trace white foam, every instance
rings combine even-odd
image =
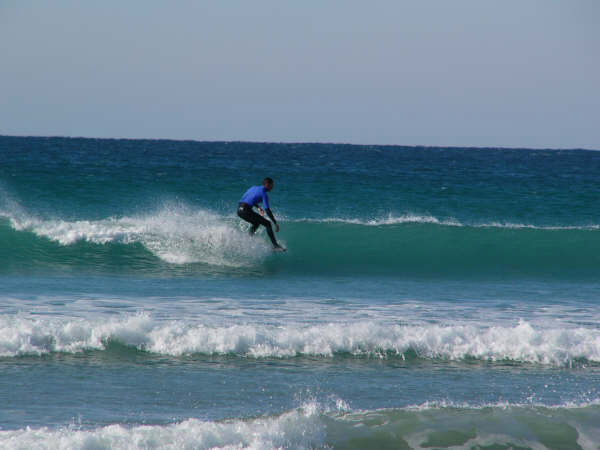
[[[338,218],[308,219],[306,218],[294,220],[300,222],[333,223],[344,223],[368,226],[376,226],[393,225],[411,223],[422,223],[453,226],[464,226],[459,222],[453,218],[442,220],[429,215],[408,214],[396,216],[390,214],[386,217],[369,219],[347,218]]]
[[[242,230],[236,221],[229,221],[209,211],[203,210],[193,210],[181,205],[167,205],[154,212],[138,217],[109,218],[95,221],[87,220],[70,221],[58,219],[48,220],[40,219],[23,213],[10,215],[11,226],[17,230],[28,231],[64,245],[71,245],[79,241],[85,241],[98,244],[117,243],[129,244],[140,243],[156,256],[167,262],[175,264],[198,263],[226,266],[244,266],[260,260],[269,254],[269,247],[264,239],[249,239],[246,232]]]
[[[162,426],[150,425],[127,427],[116,424],[92,430],[79,430],[72,428],[53,430],[46,427],[38,429],[25,429],[13,431],[0,431],[0,447],[4,449],[179,449],[187,448],[200,449],[218,448],[223,449],[257,449],[296,448],[300,449],[322,447],[325,442],[325,427],[319,418],[319,407],[315,404],[308,404],[296,410],[274,417],[261,418],[250,420],[237,420],[218,422],[212,422],[190,419],[175,424]]]
[[[535,327],[524,320],[513,326],[451,325],[396,325],[371,321],[362,321],[346,323],[326,323],[311,325],[295,324],[282,326],[257,324],[239,324],[216,326],[201,323],[176,320],[162,321],[142,314],[116,319],[99,319],[95,321],[86,319],[36,318],[4,315],[0,317],[0,356],[39,355],[51,352],[78,352],[89,349],[103,350],[112,341],[154,353],[175,356],[195,354],[222,355],[233,354],[245,357],[294,357],[300,355],[331,357],[337,354],[348,354],[360,357],[388,357],[392,355],[403,358],[410,352],[427,359],[462,360],[469,358],[493,361],[508,360],[562,366],[567,365],[578,359],[600,363],[600,330],[587,328]]]

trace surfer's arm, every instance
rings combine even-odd
[[[268,198],[268,197],[265,191],[264,193],[263,191],[262,200],[263,207],[265,211],[269,211],[270,209]]]
[[[271,220],[275,226],[276,231],[278,232],[279,230],[279,226],[270,208],[266,209],[267,216],[271,219]]]

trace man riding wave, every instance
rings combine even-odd
[[[266,177],[263,181],[262,185],[250,187],[244,194],[240,200],[237,212],[238,216],[251,224],[250,234],[253,235],[257,230],[260,225],[264,226],[273,245],[273,250],[285,250],[277,242],[274,235],[272,225],[270,221],[264,218],[265,211],[275,226],[275,231],[279,232],[279,226],[270,208],[267,193],[272,190],[274,183],[273,179]],[[253,210],[256,205],[260,215]],[[258,206],[262,202],[263,208]]]

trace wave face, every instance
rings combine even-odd
[[[198,449],[262,449],[285,448],[307,449],[316,448],[384,448],[405,449],[428,448],[531,448],[592,449],[600,437],[596,424],[600,418],[600,409],[596,404],[549,407],[530,405],[486,405],[478,407],[465,407],[449,405],[424,405],[401,409],[358,411],[349,411],[341,399],[334,408],[326,408],[314,402],[279,415],[242,420],[211,422],[192,418],[175,424],[133,426],[111,425],[94,429],[81,429],[75,426],[57,430],[47,428],[0,431],[0,447],[8,449],[26,448],[33,449],[165,449],[193,448]]]
[[[388,219],[382,223],[361,223],[335,222],[295,224],[289,226],[290,242],[298,241],[300,250],[299,261],[293,259],[284,261],[291,264],[310,261],[311,266],[321,271],[331,267],[341,271],[386,273],[395,275],[438,276],[454,275],[470,277],[485,276],[546,276],[559,277],[582,276],[597,276],[600,265],[600,235],[594,228],[554,229],[508,225],[466,225],[443,221],[428,217],[423,220],[415,220],[411,216],[407,222],[403,219]]]
[[[79,353],[92,350],[105,352],[120,351],[125,347],[131,350],[175,357],[198,355],[256,358],[334,357],[398,359],[409,362],[414,360],[474,362],[506,362],[568,367],[600,363],[600,330],[592,328],[533,325],[524,321],[514,326],[452,325],[396,325],[373,321],[337,322],[309,325],[296,324],[284,325],[240,324],[219,326],[181,321],[158,321],[146,315],[137,315],[125,319],[92,321],[85,319],[70,320],[17,318],[0,315],[0,357],[15,357],[56,353]]]

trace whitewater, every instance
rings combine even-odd
[[[300,356],[330,357],[341,356],[376,358],[416,358],[453,361],[470,360],[535,363],[559,366],[600,362],[600,329],[556,327],[552,328],[535,327],[523,321],[512,327],[463,325],[448,326],[432,325],[386,325],[374,321],[338,322],[307,326],[246,324],[216,327],[202,323],[162,322],[144,314],[117,320],[33,320],[26,318],[0,318],[0,357],[11,357],[57,353],[75,353],[92,350],[110,350],[111,345],[118,344],[140,351],[172,356],[197,355],[226,355],[259,358],[286,358]]]
[[[0,137],[0,401],[0,447],[12,449],[305,448],[597,449],[600,442],[600,218],[600,153],[575,150],[476,149],[257,143]],[[281,227],[278,238],[289,250],[284,254],[273,253],[263,230],[253,237],[235,212],[241,194],[266,176],[276,179],[269,201]]]

